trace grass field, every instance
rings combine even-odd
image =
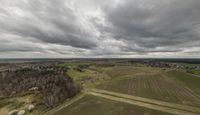
[[[88,88],[93,87],[98,84],[109,79],[109,76],[106,74],[102,72],[95,71],[91,69],[84,69],[82,70],[84,71],[80,72],[74,69],[71,69],[66,73],[70,76],[78,83],[82,85],[84,88]]]
[[[178,83],[182,84],[188,88],[191,92],[193,94],[200,98],[200,77],[196,77],[184,72],[180,71],[171,71],[167,73],[169,77],[170,77],[176,81]]]
[[[198,78],[191,78],[184,84],[175,82],[177,81],[173,79],[172,78],[167,76],[161,71],[159,69],[142,67],[141,68],[127,67],[120,67],[121,69],[115,67],[112,69],[110,69],[105,72],[112,76],[112,79],[108,80],[97,86],[97,88],[107,90],[124,93],[127,94],[139,96],[143,97],[148,98],[156,99],[164,101],[171,102],[188,105],[200,107],[200,99],[195,96],[187,87],[186,85],[190,86],[193,90],[197,91],[199,86],[200,81],[197,81]]]
[[[195,74],[200,76],[200,70],[195,70],[194,72]]]
[[[115,62],[111,60],[106,62],[102,61],[92,62],[94,61],[71,61],[70,61],[60,65],[59,66],[68,68],[67,74],[72,77],[74,81],[82,86],[83,91],[79,95],[85,94],[80,98],[75,98],[76,101],[67,100],[61,105],[55,108],[46,108],[42,103],[42,99],[32,94],[24,95],[18,95],[14,97],[4,99],[0,99],[0,114],[5,114],[14,109],[24,109],[27,111],[27,107],[33,99],[37,100],[36,105],[36,109],[31,113],[27,112],[27,115],[31,114],[36,115],[43,113],[48,112],[54,113],[54,115],[169,115],[169,113],[173,113],[162,109],[162,107],[165,109],[170,109],[166,107],[166,102],[173,106],[180,105],[186,107],[183,111],[189,108],[196,108],[200,108],[200,71],[197,69],[180,68],[174,67],[169,68],[155,67],[151,67],[147,65],[143,64],[131,64],[127,62],[125,63],[119,61]],[[132,97],[143,100],[137,100],[125,98],[120,97],[119,95],[125,95],[128,97]],[[186,66],[191,67],[198,65],[188,64],[180,64],[182,66]],[[92,89],[96,90],[89,93],[84,93]],[[98,92],[99,89],[109,93]],[[176,108],[169,108],[174,109],[175,112],[179,112]],[[116,93],[115,95],[111,94],[112,92]],[[148,102],[149,99],[152,102]],[[160,105],[162,101],[163,105]],[[58,111],[55,113],[53,112]]]
[[[73,69],[70,69],[68,73],[71,76],[77,81],[81,83],[84,87],[88,88],[96,88],[113,91],[142,97],[156,99],[164,101],[171,102],[188,105],[200,107],[200,101],[199,97],[200,91],[199,86],[200,88],[200,78],[191,76],[182,70],[178,70],[171,68],[164,71],[160,68],[155,68],[143,66],[128,66],[116,65],[112,67],[103,67],[91,66],[83,70],[83,72],[79,72]],[[71,64],[71,67],[76,67],[76,64]]]
[[[73,69],[78,67],[79,64],[73,63],[69,66],[70,69],[67,74],[74,78],[75,81],[81,83],[84,88],[94,88],[117,92],[130,95],[159,100],[169,102],[186,105],[197,107],[200,107],[199,89],[200,85],[200,78],[192,76],[183,69],[169,68],[148,67],[144,65],[140,66],[130,65],[124,65],[104,66],[98,66],[92,65],[88,67],[83,69],[84,70],[80,72],[75,69]],[[122,113],[127,114],[136,114],[141,109],[133,109],[137,112],[133,113],[127,108],[138,108],[137,106],[135,107],[125,104],[104,99],[98,97],[98,99],[102,101],[103,105],[98,105],[104,109],[101,109],[95,110],[95,105],[97,97],[91,96],[87,96],[69,107],[70,109],[66,108],[60,111],[59,110],[60,114],[66,113],[75,115],[79,115],[80,113],[89,115],[94,113],[98,115],[99,114],[94,112],[100,110],[100,114],[102,115],[102,113],[111,114],[121,115]],[[116,111],[112,111],[112,105],[117,103],[125,108],[120,111],[119,107]],[[148,112],[144,114],[150,114]],[[127,113],[123,111],[128,111]],[[198,70],[196,73],[198,74]],[[138,113],[143,114],[145,113]]]
[[[141,107],[131,105],[114,101],[109,100],[102,98],[89,95],[86,96],[80,100],[74,103],[66,108],[64,108],[58,112],[57,111],[54,115],[91,115],[171,115],[168,113],[162,112],[154,110],[148,109]]]

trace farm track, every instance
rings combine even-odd
[[[39,114],[42,115],[52,115],[56,113],[56,112],[65,108],[69,106],[77,101],[81,99],[86,95],[84,93],[79,95],[78,96],[71,100],[66,102],[59,106],[53,109],[46,112]]]
[[[199,115],[200,113],[200,109],[196,107],[194,107],[183,105],[166,102],[153,99],[150,99],[141,97],[133,96],[125,94],[114,92],[104,90],[94,89],[86,89],[88,90],[84,90],[83,93],[70,101],[65,103],[60,106],[56,107],[55,109],[51,110],[44,114],[45,115],[52,115],[56,113],[56,112],[69,106],[75,102],[81,99],[86,95],[91,95],[100,97],[115,101],[116,101],[129,104],[134,105],[151,109],[165,112],[177,115]]]
[[[102,97],[108,99],[120,102],[126,103],[143,107],[156,110],[162,111],[174,114],[181,115],[198,115],[200,114],[200,110],[199,108],[183,105],[177,104],[166,102],[160,101],[153,99],[144,98],[135,96],[132,96],[124,94],[113,92],[103,90],[93,89],[89,89],[85,91],[86,94],[90,94],[96,96]]]

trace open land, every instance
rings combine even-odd
[[[14,109],[22,109],[30,103],[22,100],[27,100],[26,98],[34,99],[35,100],[36,109],[32,112],[26,114],[42,114],[65,115],[65,114],[72,115],[91,115],[95,114],[112,115],[135,115],[139,114],[150,115],[168,115],[172,114],[183,115],[196,115],[200,114],[200,66],[198,61],[193,61],[189,60],[184,61],[176,60],[142,60],[120,59],[84,59],[86,60],[77,59],[75,60],[62,60],[53,65],[57,68],[61,68],[66,76],[72,78],[75,84],[79,85],[81,87],[81,91],[78,95],[71,99],[69,98],[50,108],[44,104],[42,104],[43,95],[37,92],[30,92],[26,96],[14,95],[14,96],[1,99],[0,104],[0,113],[7,113]],[[30,62],[20,64],[12,63],[16,67],[5,65],[0,66],[4,72],[6,68],[10,68],[14,69],[22,66],[26,67],[38,65],[35,67],[42,66],[36,62],[31,62],[35,64],[30,64]],[[39,95],[37,96],[31,96],[33,95]]]

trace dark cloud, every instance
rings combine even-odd
[[[196,0],[185,1],[179,0],[171,0],[167,1],[159,0],[152,1],[146,0],[128,0],[123,3],[116,6],[107,8],[105,12],[107,21],[113,25],[110,27],[110,31],[112,31],[113,36],[117,39],[123,39],[130,43],[131,41],[142,47],[148,48],[152,48],[169,46],[173,46],[181,44],[186,44],[190,41],[197,42],[195,41],[200,41],[199,34],[197,31],[200,27],[199,25],[200,19],[200,1]],[[107,31],[107,27],[105,30]]]
[[[83,1],[77,0],[19,0],[15,1],[11,0],[0,0],[1,4],[0,11],[0,55],[6,55],[1,57],[17,56],[18,58],[22,54],[26,54],[26,57],[37,57],[36,54],[39,53],[44,57],[58,56],[59,57],[139,57],[144,57],[144,55],[151,57],[189,57],[194,56],[199,57],[196,52],[200,50],[200,0],[189,0],[185,1],[181,0],[152,0],[154,1],[146,0],[87,0]]]
[[[41,0],[27,1],[19,0],[19,5],[17,1],[17,3],[12,3],[15,5],[9,7],[17,7],[15,8],[17,9],[13,8],[13,10],[14,14],[8,12],[4,12],[5,16],[1,18],[0,25],[3,30],[12,33],[22,36],[25,38],[30,37],[32,37],[48,43],[53,43],[65,45],[70,45],[74,47],[87,48],[95,47],[96,46],[95,41],[90,38],[94,37],[88,32],[80,25],[83,22],[79,22],[79,20],[77,16],[75,11],[69,8],[68,7],[63,0],[54,0],[50,1],[46,0]]]

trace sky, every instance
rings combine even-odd
[[[0,0],[0,58],[200,58],[200,0]]]

